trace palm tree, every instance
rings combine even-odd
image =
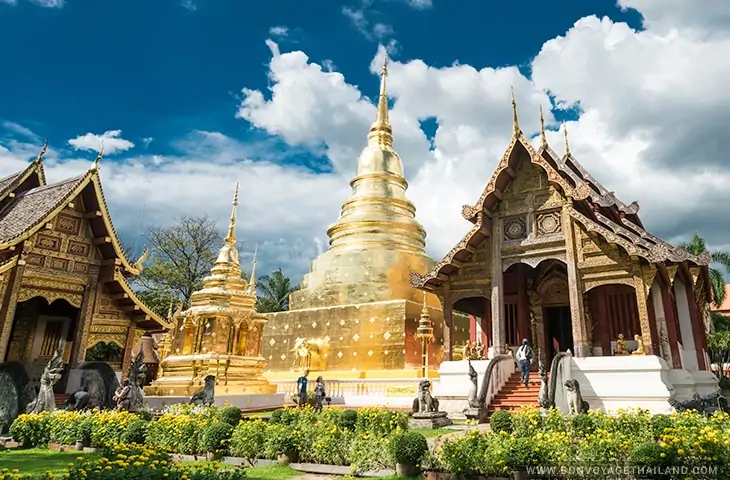
[[[727,271],[730,272],[730,253],[722,251],[718,251],[710,252],[707,248],[705,240],[697,232],[689,242],[680,244],[680,246],[693,255],[698,256],[706,253],[710,255],[711,263],[718,264],[724,266]],[[711,287],[713,295],[713,303],[717,308],[722,304],[725,299],[725,280],[722,273],[717,268],[710,268],[709,272]]]
[[[261,294],[258,299],[257,306],[257,310],[262,313],[279,312],[289,310],[289,295],[293,292],[298,290],[299,286],[292,286],[289,278],[283,275],[282,269],[278,269],[270,275],[265,275],[260,278],[257,283],[257,288]]]

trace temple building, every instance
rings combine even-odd
[[[484,341],[492,355],[505,353],[507,346],[518,346],[524,337],[531,341],[548,368],[555,353],[570,350],[576,358],[621,354],[623,344],[629,350],[643,349],[640,353],[662,357],[671,368],[692,371],[708,369],[706,332],[711,294],[707,256],[695,256],[650,234],[640,221],[638,203],[625,204],[587,172],[570,152],[566,130],[564,155],[558,155],[548,146],[541,114],[541,147],[535,148],[520,130],[514,101],[513,137],[476,204],[463,206],[462,215],[473,226],[458,244],[426,274],[416,271],[411,274],[411,285],[437,295],[443,300],[445,359],[451,360],[453,311],[463,312],[480,318]]]
[[[367,143],[359,158],[355,177],[351,181],[352,193],[342,206],[340,218],[328,229],[329,249],[316,258],[301,283],[301,288],[290,296],[289,311],[270,314],[264,332],[263,356],[268,360],[267,378],[280,381],[297,379],[293,372],[307,368],[317,372],[327,372],[325,378],[343,380],[383,378],[398,379],[413,379],[420,375],[422,363],[421,345],[416,333],[423,302],[423,293],[409,284],[409,271],[426,274],[435,264],[425,253],[426,233],[415,217],[415,207],[406,196],[407,184],[401,159],[393,147],[393,136],[389,116],[386,86],[387,70],[384,62],[376,118],[369,131]],[[442,315],[437,297],[429,294],[426,303],[435,328],[433,345],[429,349],[428,363],[435,373],[443,357],[442,336]],[[464,326],[456,332],[468,336],[465,316]],[[408,395],[416,391],[408,387]]]
[[[209,376],[214,377],[216,397],[219,401],[229,400],[232,404],[242,407],[281,405],[283,398],[275,395],[277,388],[262,377],[265,361],[261,354],[262,333],[267,320],[256,312],[255,255],[250,281],[243,279],[236,242],[236,213],[238,202],[238,184],[236,184],[231,217],[226,237],[209,275],[203,279],[201,289],[192,293],[189,307],[183,310],[181,304],[171,318],[172,327],[161,339],[159,349],[161,359],[157,379],[144,389],[149,395],[146,402],[156,409],[167,403],[188,402],[189,396],[201,390]]]
[[[37,380],[60,342],[64,342],[64,378],[55,386],[60,393],[64,391],[69,373],[84,360],[108,361],[123,377],[130,364],[133,347],[147,331],[169,327],[168,323],[138,299],[129,283],[129,279],[141,273],[147,250],[137,262],[131,262],[125,254],[113,226],[103,193],[98,168],[102,152],[88,171],[79,176],[51,184],[46,183],[43,164],[45,146],[37,158],[22,171],[0,180],[0,361],[23,363],[32,380]]]

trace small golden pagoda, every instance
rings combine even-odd
[[[202,389],[205,376],[212,375],[216,377],[216,395],[247,395],[275,393],[276,388],[261,377],[266,360],[260,355],[263,327],[267,320],[255,310],[256,300],[255,275],[256,253],[254,257],[250,282],[243,279],[236,246],[235,226],[238,201],[238,186],[237,182],[233,203],[233,207],[227,235],[209,276],[203,280],[203,288],[192,294],[189,308],[183,311],[181,304],[171,320],[173,327],[164,340],[165,345],[160,354],[168,354],[159,362],[162,374],[147,390],[148,395],[161,396],[188,396]]]
[[[315,259],[301,283],[301,289],[291,294],[288,312],[267,314],[268,322],[264,331],[263,355],[268,361],[266,379],[282,381],[291,380],[293,371],[308,368],[313,372],[327,372],[324,379],[415,379],[421,375],[422,351],[421,341],[417,334],[418,321],[422,308],[422,294],[409,284],[409,271],[427,272],[435,265],[425,252],[425,231],[415,217],[415,207],[406,196],[407,185],[402,160],[394,149],[386,89],[387,65],[384,61],[376,117],[367,137],[367,144],[359,157],[356,175],[351,181],[352,193],[342,206],[340,218],[328,230],[330,248]],[[442,342],[442,314],[438,297],[429,294],[426,302],[433,318],[435,341]],[[431,350],[428,364],[437,369],[444,355],[438,346]]]

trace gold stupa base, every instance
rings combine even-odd
[[[422,368],[408,368],[410,369],[388,370],[341,370],[323,371],[311,370],[308,376],[310,380],[314,381],[318,376],[322,376],[325,382],[335,380],[416,380],[422,378]],[[263,377],[269,381],[286,381],[295,380],[303,373],[299,370],[291,370],[293,371],[274,372],[268,371],[263,373]],[[428,378],[432,379],[439,378],[438,370],[428,370]]]
[[[209,374],[216,378],[215,395],[266,395],[276,393],[277,387],[268,382],[262,375],[265,361],[261,356],[241,356],[206,353],[208,354],[181,356],[169,356],[162,361],[163,376],[144,389],[146,394],[152,396],[189,396],[198,392],[203,388],[205,379]]]

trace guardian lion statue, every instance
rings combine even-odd
[[[549,398],[549,388],[547,372],[544,365],[540,361],[538,370],[540,381],[540,386],[538,398],[538,406],[544,409],[549,409],[553,407],[552,403]]]
[[[583,400],[581,393],[580,386],[577,380],[572,379],[564,382],[564,385],[567,391],[567,398],[569,410],[569,413],[588,413],[589,409],[589,405],[587,401]]]
[[[216,377],[213,375],[207,375],[204,379],[204,388],[200,391],[192,396],[189,403],[193,405],[204,405],[209,406],[213,404],[215,399],[215,383]]]
[[[429,380],[425,379],[419,383],[419,389],[417,398],[413,402],[412,413],[416,413],[437,412],[439,405],[438,399],[432,396],[430,391],[431,383]]]

